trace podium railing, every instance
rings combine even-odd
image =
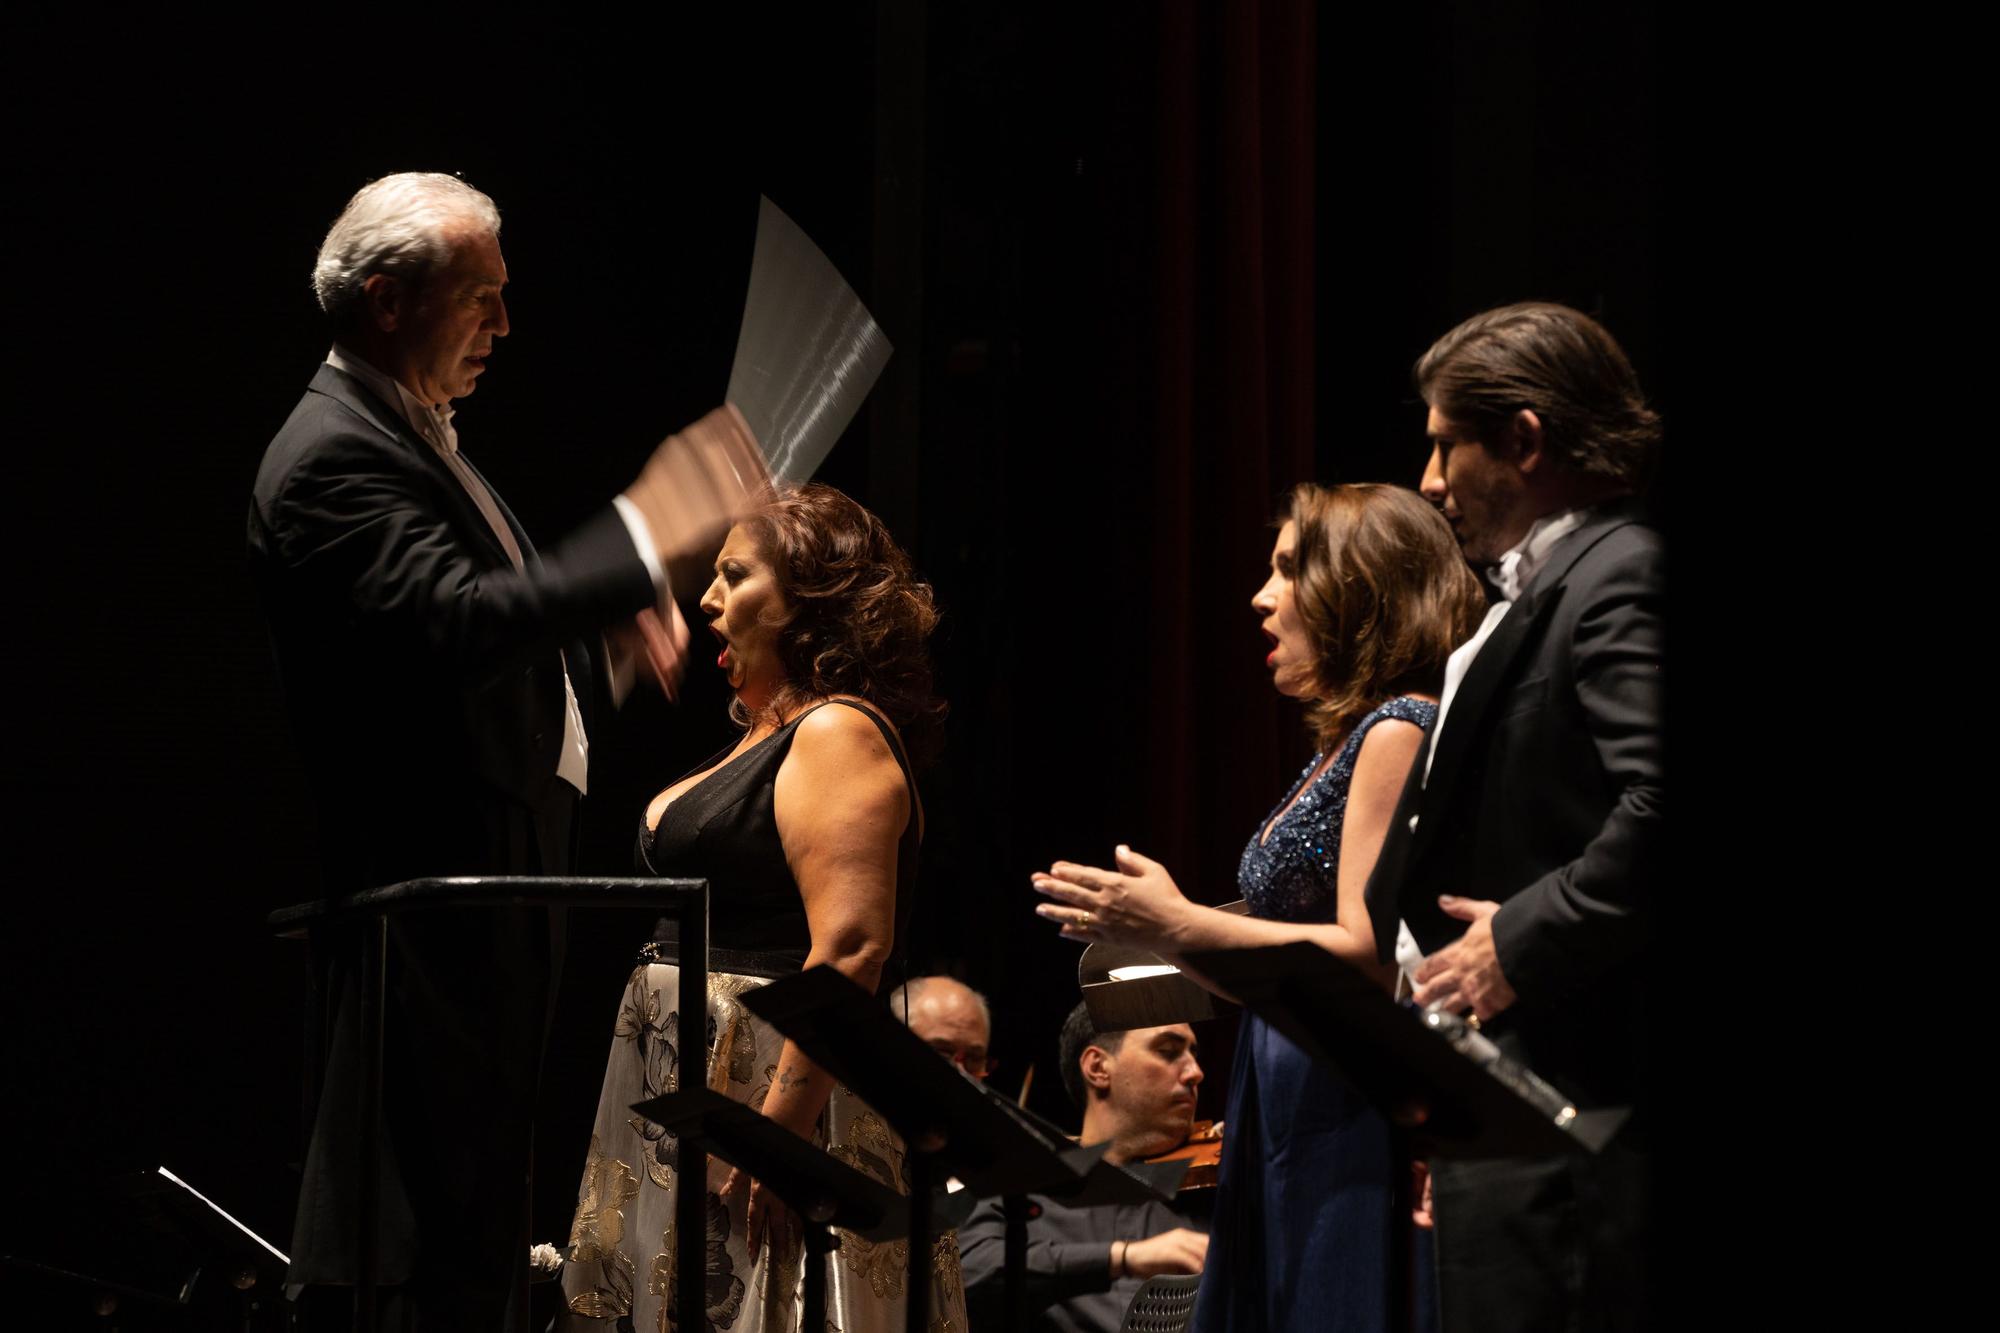
[[[413,910],[542,907],[587,908],[645,908],[677,922],[681,996],[673,1038],[681,1052],[706,1050],[706,1003],[708,972],[708,885],[706,880],[572,876],[478,876],[416,879],[280,909],[267,917],[268,927],[281,936],[300,937],[318,925],[360,923],[359,1053],[361,1073],[355,1329],[360,1333],[375,1333],[378,1321],[379,1258],[377,1245],[380,1139],[389,917]],[[676,1197],[676,1273],[674,1314],[679,1328],[693,1329],[703,1320],[706,1227],[704,1190],[681,1188]],[[696,1137],[686,1137],[679,1144],[680,1163],[700,1162],[705,1149]]]

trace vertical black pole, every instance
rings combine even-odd
[[[1008,1195],[1003,1198],[1004,1236],[1003,1261],[1006,1328],[1012,1333],[1025,1333],[1028,1327],[1025,1279],[1028,1210],[1030,1206],[1025,1195]]]
[[[836,1242],[828,1225],[802,1216],[805,1267],[802,1330],[824,1331],[826,1327],[827,1282],[827,1264]]]
[[[928,1304],[930,1292],[931,1212],[933,1181],[932,1155],[912,1147],[906,1158],[910,1186],[909,1205],[910,1225],[906,1301],[906,1333],[928,1333]]]
[[[358,1333],[376,1333],[379,1271],[378,1240],[379,1185],[386,974],[387,914],[375,914],[362,922],[359,1034],[361,1048],[360,1129],[360,1177],[357,1190],[357,1266],[355,1297],[355,1327]]]
[[[679,958],[677,1019],[674,1037],[679,1054],[680,1086],[707,1086],[708,886],[704,880],[696,891],[683,891],[675,901]],[[686,1333],[707,1327],[704,1300],[706,1269],[706,1153],[700,1134],[683,1132],[677,1137],[677,1175],[674,1313],[678,1328]]]

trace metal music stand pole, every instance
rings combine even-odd
[[[636,1103],[630,1108],[685,1143],[692,1134],[701,1136],[715,1155],[755,1179],[787,1205],[801,1219],[805,1257],[802,1329],[826,1328],[827,1265],[836,1248],[835,1226],[870,1241],[885,1242],[908,1234],[910,1202],[894,1190],[741,1103],[703,1086]]]
[[[906,1329],[928,1331],[929,1327],[930,1255],[934,1242],[932,1223],[932,1192],[935,1187],[933,1153],[911,1143],[905,1161],[908,1176],[910,1222],[906,1301]]]
[[[355,1320],[358,1333],[374,1333],[378,1326],[379,1267],[378,1236],[380,1142],[386,998],[387,913],[375,913],[363,918],[359,1025],[361,1088],[359,1215],[357,1227],[357,1283],[355,1293]]]
[[[1007,1327],[1011,1330],[1024,1330],[1028,1328],[1028,1316],[1025,1273],[1025,1261],[1027,1245],[1028,1199],[1024,1194],[1009,1194],[1002,1199],[1003,1213],[1004,1295]]]
[[[677,1141],[676,1249],[673,1312],[678,1330],[706,1330],[706,1157],[704,1136],[698,1127]],[[689,910],[687,899],[680,900],[676,914],[679,1002],[675,1035],[676,1049],[682,1053],[679,1070],[696,1069],[705,1083],[707,1072],[708,919],[706,882],[701,880],[702,890],[697,910]],[[691,1063],[685,1053],[696,1053]]]

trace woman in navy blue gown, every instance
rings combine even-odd
[[[1296,488],[1273,551],[1270,577],[1251,602],[1272,645],[1266,662],[1279,692],[1305,702],[1318,752],[1248,843],[1238,871],[1248,918],[1191,903],[1161,865],[1120,846],[1115,870],[1058,862],[1033,883],[1054,902],[1036,909],[1074,939],[1138,945],[1177,962],[1187,952],[1310,940],[1392,985],[1393,972],[1379,965],[1363,892],[1398,798],[1435,716],[1447,656],[1476,629],[1484,600],[1444,518],[1415,492],[1383,485],[1305,486]],[[1388,1127],[1348,1082],[1252,1015],[1245,1015],[1232,1070],[1219,1191],[1194,1326],[1203,1331],[1386,1328],[1392,1188]]]

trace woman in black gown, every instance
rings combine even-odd
[[[1484,599],[1444,519],[1414,492],[1382,485],[1306,486],[1296,488],[1273,551],[1270,577],[1251,602],[1272,645],[1266,663],[1278,691],[1304,702],[1318,752],[1250,841],[1239,864],[1239,886],[1253,913],[1248,918],[1191,903],[1161,865],[1120,846],[1115,871],[1058,862],[1033,884],[1058,903],[1037,907],[1071,938],[1139,945],[1176,961],[1182,953],[1309,940],[1391,984],[1380,964],[1362,893],[1426,729],[1434,722],[1447,657],[1476,627]],[[1387,1126],[1339,1074],[1316,1062],[1251,1014],[1241,1025],[1230,1087],[1218,1195],[1194,1325],[1205,1332],[1318,1328],[1378,1331],[1386,1327],[1392,1190]]]
[[[880,1118],[739,1003],[742,993],[768,980],[825,962],[874,991],[911,909],[922,815],[903,742],[931,735],[943,706],[931,696],[925,643],[936,621],[930,595],[878,519],[836,490],[809,484],[750,515],[729,532],[701,605],[721,646],[716,660],[736,694],[730,712],[746,733],[650,802],[639,835],[639,859],[650,873],[710,879],[711,929],[708,1060],[692,1074],[901,1190],[903,1145]],[[673,940],[664,928],[633,971],[618,1017],[563,1278],[567,1328],[664,1328],[673,1240],[670,1224],[679,1179],[673,1140],[629,1111],[631,1103],[675,1090],[685,1076],[671,1040],[679,997]],[[714,1161],[708,1168],[708,1325],[721,1330],[797,1330],[804,1257],[795,1219],[760,1185]],[[847,1333],[901,1327],[906,1248],[846,1235],[828,1262],[828,1316]],[[956,1243],[948,1233],[933,1254],[931,1309],[965,1327]]]

